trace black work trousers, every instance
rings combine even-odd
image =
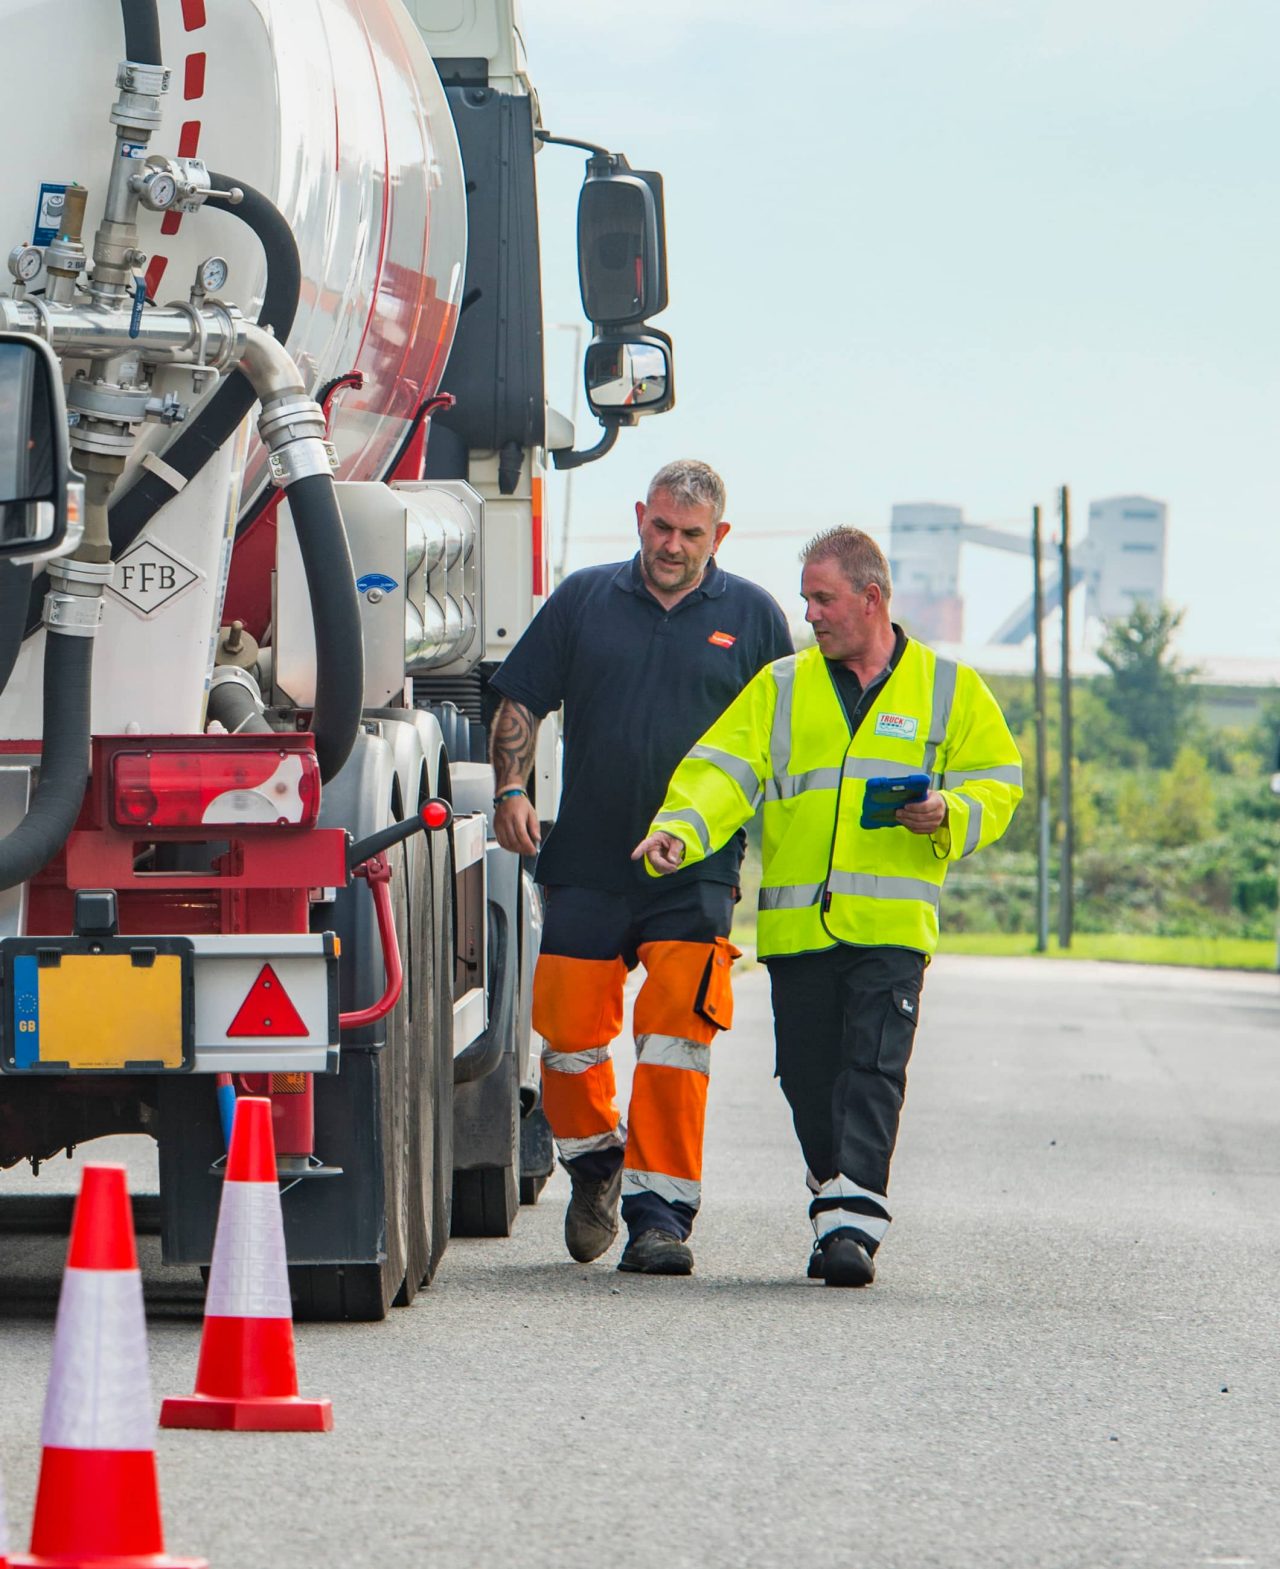
[[[892,947],[860,947],[843,944],[814,953],[766,960],[771,980],[776,1042],[776,1072],[788,1102],[805,1159],[817,1185],[841,1175],[872,1194],[886,1195],[919,1011],[925,956],[916,950]]]

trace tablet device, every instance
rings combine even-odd
[[[870,778],[866,783],[860,826],[869,829],[901,826],[894,815],[899,808],[907,804],[924,800],[930,787],[930,777],[923,773],[906,776]]]

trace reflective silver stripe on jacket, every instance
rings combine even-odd
[[[834,790],[840,785],[841,772],[839,768],[830,767],[811,770],[800,774],[785,774],[767,781],[764,788],[764,798],[766,802],[793,798],[806,791],[823,789]]]
[[[796,657],[792,655],[776,662],[770,667],[774,676],[777,692],[776,702],[770,737],[770,758],[772,775],[776,780],[786,775],[791,753],[791,729]]]
[[[581,1155],[605,1149],[624,1147],[625,1137],[620,1124],[613,1129],[599,1134],[578,1138],[560,1138],[556,1141],[562,1157],[566,1161],[571,1160]]]
[[[968,822],[962,856],[968,856],[978,848],[980,838],[983,812],[982,803],[969,797],[964,797],[968,808]]]
[[[765,801],[793,798],[806,790],[837,789],[842,779],[903,778],[924,772],[922,766],[876,758],[851,756],[846,758],[842,768],[827,767],[796,774],[786,774],[766,782],[764,792]]]
[[[779,910],[808,908],[818,902],[825,885],[821,883],[810,884],[761,887],[759,894],[759,910]]]
[[[699,743],[690,748],[689,757],[709,762],[721,770],[738,785],[746,799],[754,805],[758,804],[761,794],[760,783],[750,765],[742,759],[717,748]]]
[[[641,1034],[636,1037],[637,1062],[653,1066],[675,1067],[709,1076],[711,1059],[710,1047],[684,1038],[660,1034]]]
[[[941,886],[921,879],[839,871],[832,871],[827,885],[833,893],[894,900],[912,900],[924,902],[935,908],[939,907]]]
[[[661,811],[656,814],[653,821],[655,827],[665,822],[677,822],[692,827],[698,839],[703,854],[708,857],[712,852],[710,833],[704,818],[692,807],[675,810]]]
[[[622,1198],[646,1192],[652,1193],[670,1203],[682,1203],[696,1210],[700,1206],[701,1183],[695,1180],[675,1178],[664,1174],[624,1168],[622,1186]]]
[[[581,1074],[605,1061],[609,1060],[610,1050],[608,1046],[600,1046],[573,1052],[566,1052],[553,1049],[548,1043],[544,1042],[541,1054],[541,1061],[544,1069],[571,1075]]]
[[[759,909],[764,910],[804,909],[818,903],[826,887],[837,894],[896,900],[913,900],[926,903],[936,909],[940,903],[940,886],[920,879],[834,871],[826,883],[787,885],[760,888]]]
[[[932,697],[932,708],[929,732],[921,771],[932,776],[937,752],[945,738],[954,702],[958,669],[956,662],[935,656],[935,668]]]
[[[943,775],[942,787],[954,789],[966,783],[978,781],[989,781],[1006,783],[1021,789],[1023,784],[1023,772],[1020,765],[1012,764],[976,770],[956,771],[949,770]]]

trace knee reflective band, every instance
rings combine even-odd
[[[716,977],[712,1004],[722,1016],[732,1017],[727,999],[729,959],[727,943],[721,938],[713,943],[657,941],[641,945],[638,953],[647,973],[635,1006],[637,1061],[628,1116],[628,1130],[623,1180],[623,1197],[650,1192],[670,1203],[683,1203],[696,1211],[700,1204],[702,1156],[712,1041],[721,1027],[699,1010],[708,998],[709,978]]]
[[[622,996],[627,968],[621,959],[588,960],[543,953],[539,958],[534,978],[533,1029],[544,1038],[542,1057],[543,1109],[565,1159],[621,1143],[614,1071],[608,1047],[622,1029]]]

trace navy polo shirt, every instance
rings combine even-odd
[[[559,816],[541,848],[535,876],[540,883],[622,892],[651,884],[642,863],[630,862],[630,852],[646,834],[678,763],[761,667],[794,651],[786,620],[774,599],[763,589],[710,563],[699,586],[668,611],[646,588],[637,556],[630,561],[583,569],[570,575],[551,595],[493,677],[491,686],[540,718],[563,705],[563,780]],[[719,852],[674,876],[736,885],[746,837],[740,834]]]

